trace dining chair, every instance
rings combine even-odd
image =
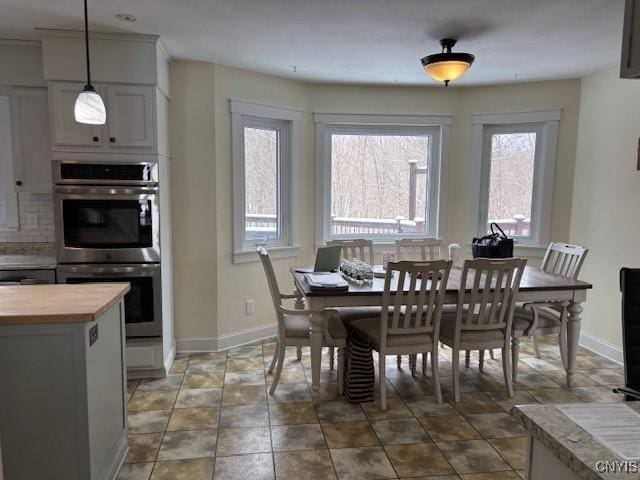
[[[437,403],[442,403],[442,396],[440,387],[437,352],[441,317],[446,286],[452,265],[450,261],[438,260],[421,262],[402,261],[389,263],[387,267],[381,312],[379,316],[373,318],[356,320],[351,325],[371,339],[373,348],[379,353],[379,380],[381,409],[386,410],[386,384],[385,379],[386,355],[411,354],[426,352],[433,352],[432,369],[433,382]],[[407,292],[399,295],[395,292]]]
[[[337,239],[335,240],[330,240],[326,242],[327,246],[339,246],[342,250],[342,258],[350,259],[355,258],[374,266],[374,246],[373,241],[366,239]],[[344,324],[348,324],[355,320],[363,318],[369,318],[379,315],[381,310],[380,307],[374,306],[368,307],[340,307],[335,309]],[[330,359],[330,369],[333,370],[334,366],[334,351],[330,347],[329,351]]]
[[[286,346],[292,346],[301,347],[310,345],[310,312],[306,310],[292,309],[286,308],[283,304],[284,299],[297,299],[299,294],[281,294],[271,260],[267,250],[263,247],[258,247],[257,251],[262,262],[276,313],[277,321],[277,337],[274,355],[268,370],[269,375],[276,368],[272,384],[269,391],[270,395],[275,392],[282,371]],[[324,313],[323,326],[323,346],[338,347],[338,388],[340,394],[343,390],[343,375],[344,349],[346,345],[347,332],[338,315],[333,310],[328,310]]]
[[[460,350],[481,350],[501,347],[504,378],[509,397],[513,396],[510,349],[512,325],[516,299],[523,271],[526,264],[526,259],[517,258],[505,259],[491,259],[482,258],[473,260],[466,260],[462,270],[457,305],[451,308],[446,308],[442,316],[439,341],[452,348],[452,359],[454,402],[460,402],[459,378],[460,374],[459,356]]]
[[[531,302],[515,308],[512,337],[513,382],[516,380],[521,338],[531,336],[536,357],[541,358],[536,336],[558,334],[560,355],[565,369],[567,365],[567,323],[569,302]],[[556,242],[549,244],[541,265],[541,270],[554,275],[573,279],[577,279],[589,249],[582,246]]]
[[[408,238],[398,239],[395,241],[396,253],[396,261],[407,260],[418,260],[422,261],[444,259],[443,252],[444,243],[441,239],[433,237],[424,237],[422,238]],[[417,359],[417,355],[410,356],[410,369],[413,375],[415,375]],[[424,375],[427,368],[427,353],[423,351],[422,358],[422,370]],[[397,368],[401,368],[402,356],[398,354],[397,359]]]

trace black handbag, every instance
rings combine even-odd
[[[474,258],[508,258],[513,257],[513,239],[508,237],[497,223],[490,223],[491,234],[478,238],[474,237],[472,241],[472,253]],[[494,226],[498,231],[497,233],[494,229]]]

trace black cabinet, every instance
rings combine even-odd
[[[640,78],[640,0],[626,0],[622,50],[621,67],[620,74],[621,78]]]

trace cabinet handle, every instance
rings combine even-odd
[[[116,138],[114,137],[110,137],[109,141],[112,143],[115,143],[116,142]]]
[[[17,180],[16,183],[17,186],[22,186],[23,182],[21,180]]]
[[[99,137],[95,136],[94,135],[93,140],[94,142],[98,142],[99,141]]]

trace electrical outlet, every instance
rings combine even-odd
[[[25,223],[24,228],[27,230],[33,230],[37,229],[38,225],[38,218],[37,213],[27,213],[24,215]]]
[[[245,315],[251,315],[255,313],[255,301],[252,299],[246,299],[245,302]]]

